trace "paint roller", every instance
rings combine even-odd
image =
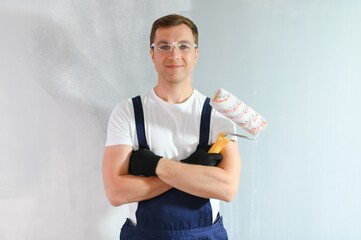
[[[264,130],[268,123],[263,117],[248,106],[242,101],[223,88],[219,88],[221,89],[217,89],[213,98],[210,103],[213,108],[229,119],[237,125],[248,132],[252,137],[228,132],[224,133],[224,132],[219,133],[217,139],[209,151],[209,153],[219,153],[226,144],[230,141],[227,137],[228,135],[240,137],[252,140],[256,139],[260,132]]]

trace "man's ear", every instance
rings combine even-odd
[[[153,48],[150,48],[150,55],[153,62],[154,64],[154,52]]]
[[[199,50],[197,47],[195,50],[195,63],[197,63],[198,58]]]

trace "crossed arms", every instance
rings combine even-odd
[[[107,146],[104,153],[102,170],[105,189],[108,198],[113,207],[132,202],[136,202],[153,198],[167,191],[173,187],[190,194],[205,198],[213,198],[229,202],[233,199],[237,192],[240,177],[241,165],[240,155],[238,149],[237,143],[230,141],[221,152],[223,159],[216,167],[210,166],[195,165],[182,163],[178,161],[162,158],[159,161],[156,170],[157,176],[147,177],[132,175],[128,173],[129,160],[132,153],[132,147],[128,145],[121,145]]]

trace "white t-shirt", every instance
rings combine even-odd
[[[185,102],[178,104],[169,103],[164,101],[155,94],[153,89],[141,96],[144,116],[145,129],[147,142],[151,150],[156,154],[169,159],[180,160],[185,158],[195,151],[199,142],[200,124],[202,108],[206,97],[195,89],[190,97]],[[134,150],[138,149],[138,141],[136,131],[134,115],[133,104],[130,98],[119,103],[114,109],[110,117],[107,134],[106,146],[123,144],[132,146]],[[212,109],[211,115],[209,144],[214,142],[220,132],[236,132],[236,128],[235,124],[218,112]],[[219,210],[219,200],[214,199],[210,199],[213,213],[213,219],[215,219]],[[137,203],[131,203],[129,218],[136,224],[135,212],[137,208]]]

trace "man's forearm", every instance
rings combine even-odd
[[[206,166],[185,164],[165,159],[161,159],[158,164],[157,171],[158,176],[161,180],[174,187],[190,194],[205,198],[214,198],[226,201],[230,201],[233,197],[233,195],[230,191],[232,189],[232,180],[224,169],[217,167],[212,167]]]
[[[162,158],[159,162],[156,171],[159,178],[166,183],[173,187],[193,195],[206,198],[214,198],[226,201],[231,201],[236,194],[238,188],[240,175],[241,165],[237,144],[231,141],[222,151],[223,159],[217,166],[207,166],[188,164],[183,163]]]
[[[127,203],[136,202],[153,198],[163,193],[172,188],[172,187],[157,177],[144,177],[129,175],[122,175],[112,181],[113,182],[112,186],[107,189],[107,194],[109,200],[113,206],[117,206],[122,205]]]

